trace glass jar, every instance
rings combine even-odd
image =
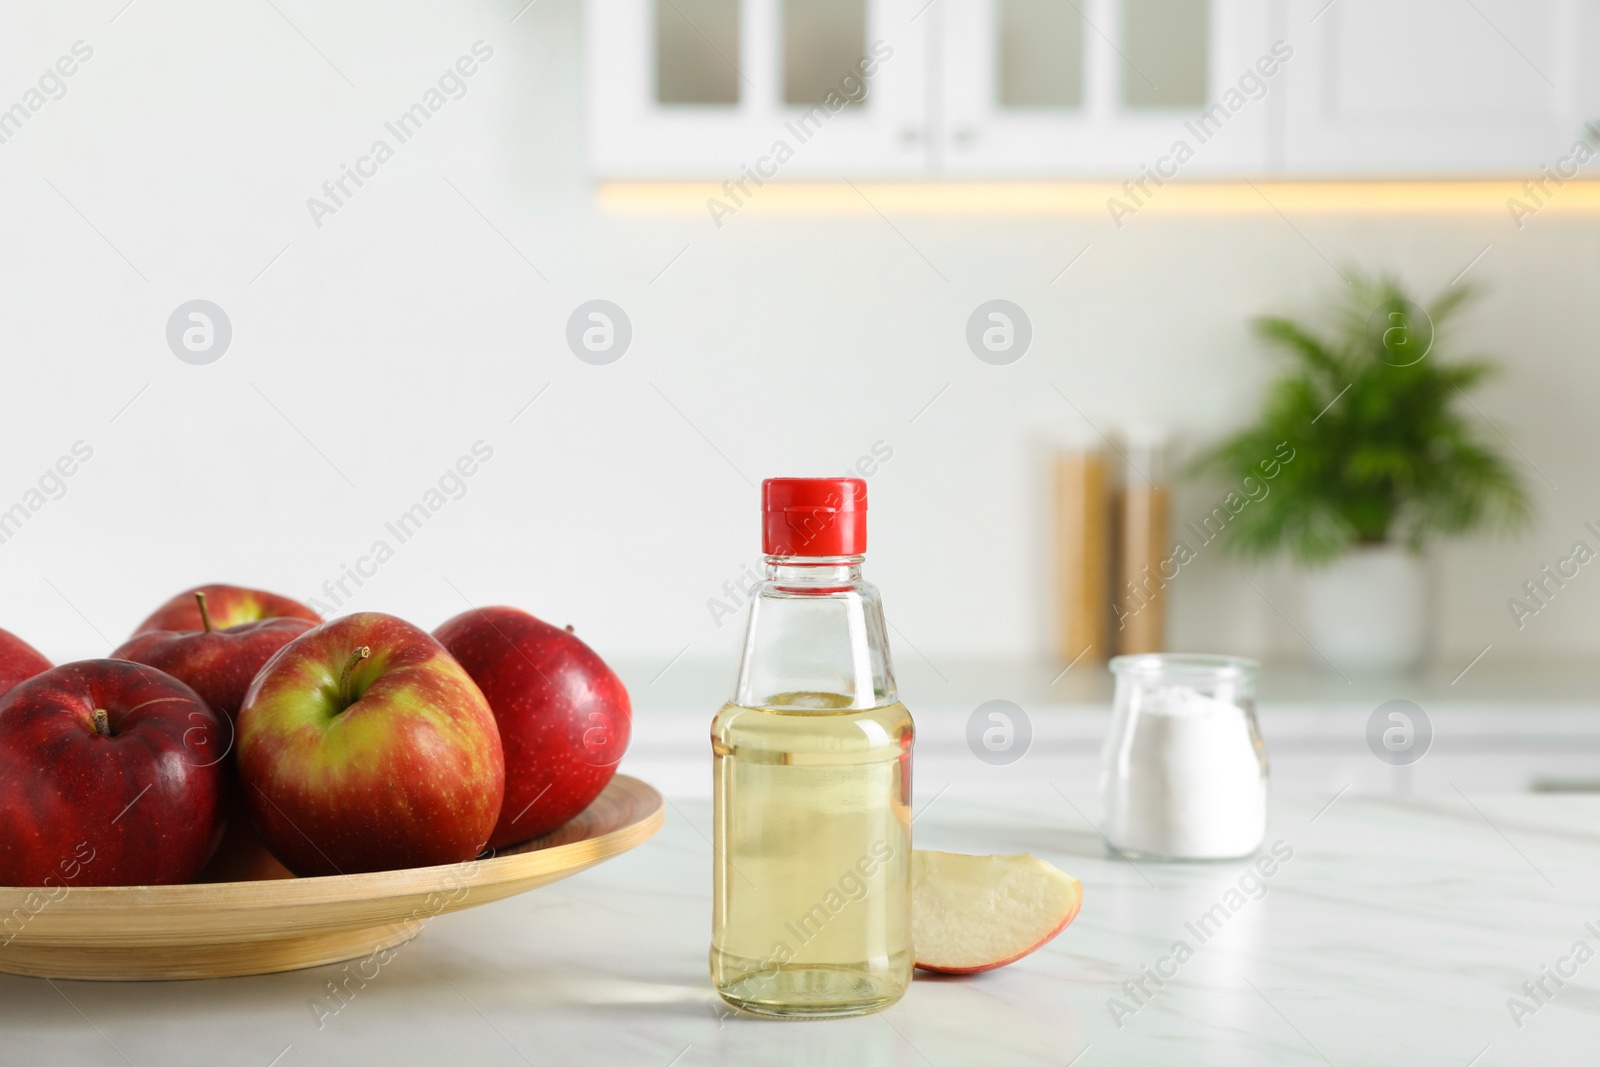
[[[764,485],[766,577],[754,593],[740,674],[731,701],[717,713],[711,728],[714,770],[714,861],[711,978],[721,997],[748,1012],[787,1017],[845,1016],[878,1010],[901,998],[914,968],[910,941],[912,720],[895,689],[880,595],[860,576],[865,540],[865,483],[858,479],[770,479]]]
[[[1248,659],[1207,655],[1151,654],[1115,657],[1110,664],[1116,679],[1112,724],[1102,753],[1101,790],[1105,816],[1104,832],[1111,845],[1129,856],[1166,859],[1220,859],[1246,856],[1257,850],[1265,835],[1268,765],[1253,707],[1258,664]]]

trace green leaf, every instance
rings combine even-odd
[[[1496,365],[1480,356],[1453,362],[1445,357],[1447,328],[1477,295],[1469,285],[1451,287],[1421,308],[1396,279],[1347,270],[1353,284],[1324,331],[1284,316],[1263,316],[1253,326],[1265,344],[1293,360],[1290,369],[1267,388],[1259,421],[1211,447],[1190,468],[1234,487],[1253,477],[1268,489],[1223,528],[1224,545],[1238,554],[1259,557],[1285,552],[1307,564],[1329,562],[1359,543],[1395,542],[1419,549],[1439,537],[1466,535],[1483,528],[1509,532],[1527,524],[1533,512],[1521,470],[1502,451],[1467,395],[1498,371]],[[1283,441],[1296,451],[1268,480],[1261,471]],[[1405,346],[1427,341],[1426,354]]]

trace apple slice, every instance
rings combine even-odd
[[[916,849],[913,854],[912,936],[916,967],[939,973],[966,974],[989,970],[1011,963],[1047,943],[1068,926],[1079,912],[1082,898],[1081,882],[1028,853],[979,856]]]

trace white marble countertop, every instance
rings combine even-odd
[[[329,985],[346,977],[340,967],[221,981],[117,984],[0,977],[0,1064],[244,1065],[601,1064],[688,1067],[704,1064],[1041,1064],[1092,1067],[1102,1064],[1436,1064],[1460,1067],[1591,1062],[1600,1025],[1600,960],[1571,957],[1576,941],[1600,954],[1600,798],[1556,795],[1290,799],[1275,802],[1268,837],[1294,852],[1255,892],[1243,864],[1132,864],[1108,856],[1090,822],[1094,808],[1059,797],[989,804],[952,793],[918,798],[917,845],[964,851],[1033,851],[1079,877],[1086,888],[1082,915],[1055,942],[1009,968],[970,978],[918,978],[902,1002],[880,1015],[832,1022],[777,1023],[726,1014],[709,986],[706,969],[710,884],[709,805],[676,800],[657,839],[599,868],[521,897],[436,919],[372,978],[336,1001]],[[1123,986],[1159,963],[1181,939],[1194,954],[1140,1004]],[[1187,926],[1218,904],[1237,904],[1203,941]],[[1556,967],[1577,972],[1535,999],[1522,989]],[[1531,1010],[1514,1021],[1507,999],[1516,996]],[[1114,1022],[1111,997],[1133,1011]]]
[[[1274,795],[1327,796],[1348,784],[1356,795],[1423,793],[1455,797],[1455,785],[1472,792],[1600,791],[1600,664],[1504,663],[1492,652],[1465,672],[1460,664],[1407,676],[1343,678],[1330,672],[1269,663],[1262,669],[1257,713],[1272,765]],[[900,694],[917,723],[918,788],[929,797],[945,784],[970,785],[983,795],[1049,792],[1052,782],[1078,802],[1097,795],[1099,751],[1110,721],[1113,681],[1105,665],[1082,663],[1070,671],[1042,663],[943,663],[937,668],[906,651],[896,663]],[[622,665],[636,707],[627,768],[674,797],[710,798],[710,778],[706,761],[709,722],[733,684],[731,666],[681,661],[667,666]],[[1383,703],[1408,700],[1431,720],[1433,743],[1425,759],[1413,766],[1393,767],[1374,759],[1366,738],[1367,720]],[[1031,747],[1015,763],[991,768],[974,757],[968,741],[969,717],[987,701],[1002,699],[1031,724]]]

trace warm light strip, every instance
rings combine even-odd
[[[744,209],[790,214],[851,215],[874,213],[1052,216],[1106,214],[1111,197],[1136,206],[1122,185],[1102,182],[898,182],[814,183],[772,182],[758,189],[752,185]],[[1144,210],[1194,214],[1243,214],[1271,212],[1394,213],[1507,213],[1509,199],[1518,198],[1530,209],[1539,206],[1519,180],[1476,180],[1472,181],[1329,181],[1263,182],[1235,181],[1169,183],[1152,191]],[[650,214],[709,213],[708,200],[716,197],[729,206],[737,206],[720,184],[696,182],[610,182],[599,184],[597,198],[602,209],[624,213]],[[1600,179],[1550,183],[1542,210],[1600,212]]]

